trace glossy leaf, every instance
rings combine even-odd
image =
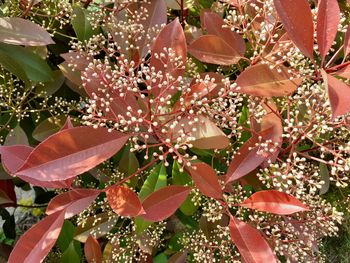
[[[60,211],[50,215],[46,217],[38,223],[32,227],[20,237],[10,255],[8,262],[11,263],[28,262],[26,263],[35,262],[42,262],[51,249],[54,245],[60,233],[64,220],[64,211]]]
[[[349,112],[350,110],[350,86],[334,77],[326,73],[322,69],[321,73],[326,87],[328,91],[328,95],[332,111],[332,115],[333,119],[334,119]]]
[[[199,60],[203,62],[220,65],[230,65],[235,64],[241,59],[241,55],[226,42],[222,38],[215,35],[205,35],[199,37],[190,44],[188,48],[189,53]]]
[[[161,188],[166,186],[167,184],[167,177],[166,168],[163,162],[161,162],[151,170],[151,171],[140,190],[139,195],[139,199],[143,200],[152,193]]]
[[[136,156],[133,152],[130,151],[130,147],[128,146],[127,148],[126,146],[123,152],[122,157],[119,162],[119,171],[125,174],[126,175],[130,175],[137,171],[139,168],[139,164],[138,160]]]
[[[107,190],[106,193],[108,201],[113,211],[118,214],[122,216],[129,217],[134,217],[139,215],[144,214],[140,199],[138,197],[135,192],[128,188],[124,186],[113,186]]]
[[[272,190],[266,190],[260,191],[255,193],[241,203],[240,206],[260,211],[272,213],[280,215],[289,215],[297,212],[308,211],[309,209],[301,202],[293,196],[280,191]]]
[[[350,25],[349,27],[348,25],[347,30],[344,37],[344,57],[346,57],[350,52]]]
[[[319,50],[321,55],[322,61],[324,61],[326,55],[332,45],[337,33],[340,20],[340,11],[339,6],[337,0],[320,0],[318,4],[317,23],[317,41]]]
[[[148,221],[156,222],[164,220],[170,216],[175,213],[175,212],[180,206],[186,198],[190,191],[190,187],[178,186],[170,186],[164,187],[158,190],[150,195],[144,200],[142,204],[146,214],[142,217]]]
[[[100,190],[90,189],[74,189],[67,192],[58,195],[51,200],[48,205],[46,210],[46,214],[50,215],[58,211],[65,210],[65,219],[66,219],[78,214],[86,209],[97,197],[100,193]]]
[[[0,42],[14,45],[35,46],[43,46],[56,43],[52,39],[49,33],[44,29],[38,25],[33,22],[32,21],[17,17],[0,17]]]
[[[255,96],[265,97],[282,96],[286,96],[292,94],[301,83],[301,79],[292,78],[292,75],[288,73],[288,69],[282,66],[278,66],[278,68],[270,69],[269,65],[263,64],[259,64],[249,67],[238,76],[236,83],[238,86],[237,92],[238,92]]]
[[[60,115],[59,116],[51,117],[46,119],[38,124],[35,128],[32,134],[33,138],[34,138],[39,141],[42,141],[57,132],[64,126],[66,118],[66,116]]]
[[[163,28],[157,37],[153,45],[152,50],[152,55],[150,61],[150,66],[155,68],[156,72],[160,71],[164,73],[162,74],[168,73],[176,79],[184,74],[185,70],[185,66],[187,54],[187,47],[184,32],[178,19],[176,19],[170,23]],[[180,63],[183,65],[175,65],[174,62],[170,62],[170,57],[175,57],[179,57],[178,63]],[[174,54],[170,56],[168,53],[164,53],[164,48],[168,49],[171,48]],[[156,54],[160,55],[162,52],[165,56],[160,59],[160,57],[156,57],[155,53]],[[165,68],[164,63],[168,65]]]
[[[208,164],[204,163],[193,163],[189,169],[188,167],[188,171],[192,178],[196,186],[202,194],[215,199],[222,199],[223,195],[221,187],[218,178],[215,171]]]
[[[62,263],[67,263],[65,262],[74,263],[80,263],[81,261],[80,255],[78,254],[76,250],[76,246],[74,246],[74,242],[77,242],[75,241],[73,242],[71,242],[66,250],[63,252],[59,262]]]
[[[33,151],[33,148],[29,146],[25,145],[15,145],[11,146],[0,146],[1,161],[4,168],[10,175],[13,175],[18,168],[22,166],[24,162],[32,151]]]
[[[27,180],[29,183],[33,179],[45,182],[69,179],[89,170],[112,156],[121,149],[128,139],[128,136],[116,131],[109,132],[104,128],[99,128],[95,129],[88,126],[86,127],[77,127],[70,129],[61,131],[53,135],[38,145],[28,157],[24,164],[16,171],[16,175]]]
[[[6,52],[0,50],[0,64],[3,68],[7,70],[18,78],[26,83],[30,82],[29,81],[26,73],[24,69],[22,68],[20,63],[16,61],[12,60],[11,55]]]
[[[207,30],[208,34],[213,35],[215,35],[223,39],[230,47],[236,51],[236,53],[242,56],[244,55],[246,47],[243,38],[237,33],[233,31],[229,28],[225,26],[224,20],[217,14],[213,12],[209,11],[205,11],[201,13],[201,17],[202,27],[203,28]]]
[[[232,217],[229,224],[230,233],[231,239],[238,249],[245,263],[259,263],[263,262],[276,263],[278,262],[274,253],[268,243],[263,237],[261,233],[256,229],[251,226],[247,223],[241,221],[234,217]]]
[[[303,54],[309,58],[313,58],[313,37],[314,31],[313,24],[313,20],[310,6],[307,0],[274,0],[274,4],[277,12],[290,38]]]
[[[102,263],[102,255],[101,248],[98,242],[94,237],[90,235],[87,239],[84,247],[85,257],[88,263]]]
[[[81,41],[85,41],[89,40],[89,38],[93,36],[94,32],[94,31],[88,19],[88,12],[87,10],[77,6],[76,5],[73,9],[74,17],[71,22],[74,30],[78,39]]]
[[[17,201],[15,190],[15,186],[12,180],[0,180],[0,205],[3,206],[13,206]]]
[[[342,69],[335,71],[337,72],[334,72],[335,75],[345,78],[350,79],[350,65],[347,65],[341,68]]]

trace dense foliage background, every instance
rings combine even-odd
[[[101,0],[5,0],[0,3],[0,210],[2,229],[0,233],[0,261],[13,263],[28,262],[281,262],[348,262],[350,250],[349,216],[350,124],[350,63],[347,58],[350,51],[349,3],[344,0],[128,0],[105,1]]]

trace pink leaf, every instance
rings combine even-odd
[[[313,35],[314,31],[313,24],[313,20],[312,16],[311,9],[307,0],[274,0],[274,4],[277,12],[290,38],[303,54],[309,58],[313,59]]]
[[[201,13],[201,17],[202,27],[207,30],[208,34],[213,35],[215,35],[223,39],[229,46],[236,51],[236,53],[242,56],[244,55],[246,47],[245,43],[243,39],[240,35],[233,31],[228,27],[224,27],[225,25],[224,20],[217,14],[213,12],[209,11],[205,11]]]
[[[350,27],[348,24],[347,30],[344,37],[344,57],[346,57],[350,52]]]
[[[231,239],[237,247],[245,263],[260,263],[264,262],[273,263],[278,263],[277,259],[268,243],[263,237],[259,231],[248,224],[244,222],[240,221],[236,217],[231,217],[229,225]]]
[[[16,171],[16,175],[28,180],[35,180],[48,182],[72,178],[91,169],[112,156],[121,149],[128,139],[129,136],[116,131],[108,132],[107,128],[77,127],[61,131],[51,136],[38,145],[30,154],[23,165]]]
[[[270,69],[269,65],[263,64],[258,64],[253,66],[249,67],[239,75],[236,82],[239,88],[237,91],[238,92],[255,96],[265,97],[282,96],[287,96],[293,93],[300,84],[302,80],[300,79],[291,79],[292,75],[288,73],[288,69],[282,66],[278,66],[278,68]]]
[[[218,177],[213,169],[208,164],[204,163],[193,163],[189,169],[188,167],[188,171],[192,178],[196,186],[200,191],[202,193],[207,196],[211,197],[215,199],[222,199],[223,195],[221,187],[219,182]]]
[[[17,17],[0,17],[0,42],[14,45],[35,46],[43,46],[56,43],[52,39],[49,33],[47,32],[41,27],[33,22],[32,21]]]
[[[332,45],[337,33],[340,20],[340,11],[339,6],[337,0],[320,0],[318,4],[317,23],[317,41],[322,60],[323,61],[328,52]]]
[[[192,42],[188,48],[189,53],[199,60],[203,62],[220,65],[230,65],[235,64],[241,59],[241,55],[228,44],[222,38],[215,35],[203,35],[198,38]]]
[[[161,188],[155,192],[151,194],[144,200],[142,204],[146,214],[142,216],[145,220],[155,222],[164,220],[170,216],[175,213],[175,212],[186,199],[191,189],[189,187],[179,186],[171,185],[173,186],[169,186]]]
[[[102,255],[101,248],[98,242],[94,237],[90,235],[87,239],[85,244],[84,247],[84,251],[86,259],[88,263],[102,263]]]
[[[332,111],[332,115],[333,119],[334,119],[349,112],[350,110],[350,86],[341,81],[322,70],[321,73],[326,86],[328,91],[328,95]]]
[[[260,211],[272,213],[280,215],[289,215],[297,212],[308,211],[309,209],[301,202],[293,196],[285,193],[274,190],[266,190],[260,191],[255,193],[241,203],[240,206]]]
[[[335,75],[345,78],[350,79],[350,65],[347,65],[341,68],[342,69],[335,71],[337,72],[334,72]]]
[[[136,193],[130,189],[126,187],[122,186],[113,186],[106,191],[108,202],[114,212],[122,216],[129,217],[134,217],[145,213],[142,207],[141,202]]]
[[[165,78],[165,74],[168,73],[176,80],[178,77],[183,75],[185,71],[186,58],[187,54],[187,47],[184,32],[178,19],[177,18],[163,28],[156,39],[154,44],[152,48],[152,55],[150,61],[150,66],[155,68],[156,72],[161,71]],[[170,47],[173,53],[169,56],[168,52],[165,52],[164,49],[169,49]],[[175,59],[175,57],[180,57],[177,63],[170,61]],[[160,57],[160,53],[164,53],[164,57]],[[159,55],[159,57],[155,55]]]
[[[46,214],[50,215],[58,211],[65,210],[65,219],[66,219],[78,214],[86,209],[96,198],[99,194],[101,190],[89,189],[74,189],[67,192],[65,192],[53,198],[49,203],[46,210]]]
[[[60,211],[50,215],[46,217],[38,223],[32,227],[20,237],[11,253],[9,258],[8,263],[33,262],[41,263],[54,245],[60,233],[64,220],[64,211]]]

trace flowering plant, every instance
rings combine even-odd
[[[1,135],[5,143],[0,147],[1,161],[4,171],[1,183],[1,205],[18,207],[13,186],[31,185],[36,191],[36,203],[45,207],[45,217],[20,236],[8,258],[8,262],[69,262],[79,262],[84,258],[88,262],[248,262],[300,262],[323,261],[324,257],[319,248],[323,237],[336,235],[344,213],[324,197],[331,187],[342,189],[348,188],[349,156],[350,67],[346,58],[350,50],[350,30],[347,26],[347,7],[345,2],[340,10],[337,0],[297,0],[153,1],[21,1],[2,4],[4,17],[0,17],[1,111]],[[7,211],[2,218],[13,220]]]

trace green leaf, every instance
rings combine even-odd
[[[59,247],[61,251],[66,251],[71,243],[71,242],[73,239],[74,235],[75,227],[72,222],[68,221],[70,220],[65,220],[59,236],[56,243],[58,247]]]
[[[167,263],[168,261],[168,260],[167,256],[163,253],[159,254],[155,257],[153,259],[153,263]]]
[[[15,144],[29,145],[28,139],[26,134],[19,124],[7,135],[4,145],[17,145]]]
[[[180,172],[181,167],[177,161],[174,161],[173,165],[172,172],[173,183],[176,185],[192,185],[192,180],[190,176],[184,171]],[[195,194],[191,193],[186,199],[180,207],[180,211],[189,216],[194,214],[197,210],[198,208],[192,201],[193,195]]]
[[[19,63],[18,63],[11,58],[11,56],[6,54],[7,53],[0,50],[0,65],[21,80],[25,82],[29,82],[28,78],[26,73]]]
[[[130,151],[130,147],[129,145],[124,149],[122,157],[120,160],[119,165],[119,171],[129,176],[130,175],[137,171],[139,168],[139,164],[138,160],[133,152]]]
[[[167,176],[166,169],[163,163],[163,162],[159,164],[151,171],[151,172],[145,181],[140,191],[139,196],[141,200],[143,200],[150,194],[163,187],[167,186]]]
[[[80,257],[76,249],[76,245],[74,243],[76,242],[71,242],[68,247],[64,252],[62,255],[61,260],[60,258],[60,263],[68,263],[66,262],[73,263],[80,263],[81,261]]]
[[[33,138],[39,141],[42,141],[51,135],[59,131],[64,125],[67,118],[66,116],[60,115],[59,116],[51,117],[46,119],[38,124],[35,128],[32,134]]]
[[[328,192],[330,185],[330,178],[329,171],[327,165],[323,163],[319,163],[320,175],[321,178],[324,183],[322,186],[322,188],[320,190],[320,194],[322,195]]]
[[[61,70],[55,70],[57,71],[53,71],[53,81],[47,82],[40,86],[36,87],[36,92],[39,93],[44,91],[47,93],[44,95],[48,96],[54,94],[63,84],[65,80],[65,78]]]
[[[77,6],[73,8],[73,11],[75,16],[71,22],[74,30],[78,39],[83,42],[83,41],[88,40],[93,36],[94,32],[90,23],[88,19],[88,12],[87,10]]]
[[[41,82],[53,81],[53,74],[51,69],[44,59],[25,48],[20,46],[16,46],[0,43],[0,52],[2,53],[9,54],[10,60],[20,66],[20,67],[25,73],[26,77],[30,80],[34,81]],[[2,63],[4,61],[0,61]]]

